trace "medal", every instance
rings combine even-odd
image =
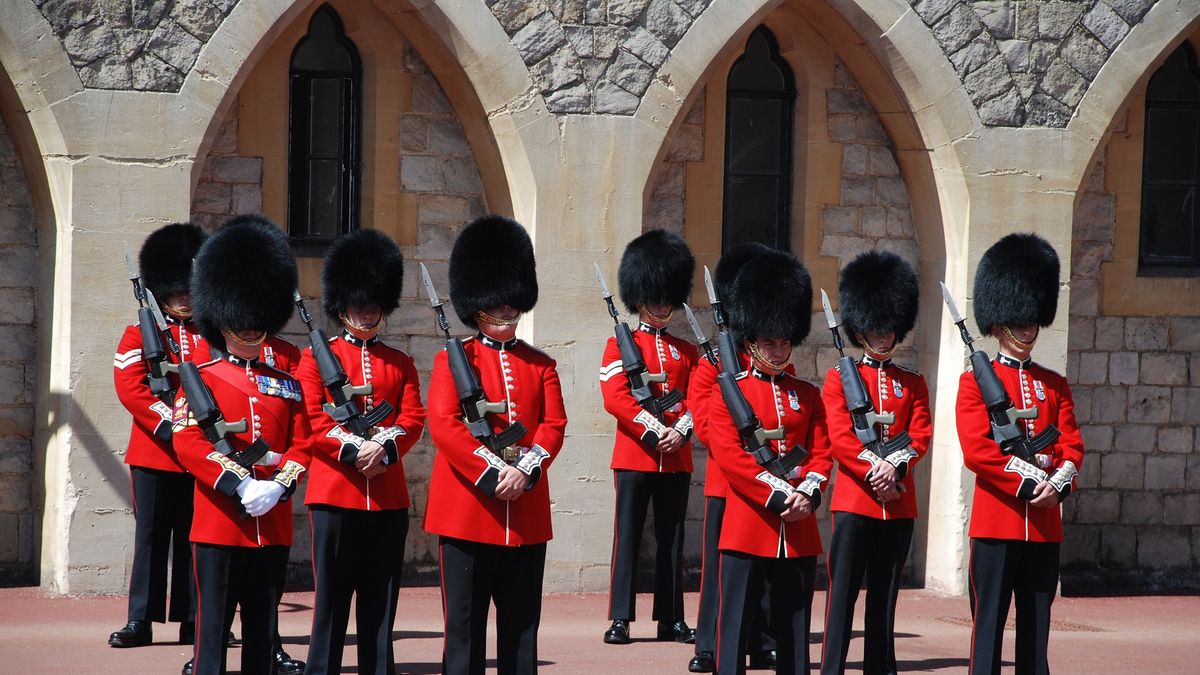
[[[669,350],[674,360],[679,361],[681,357],[679,352],[675,345],[671,344],[673,345],[669,345]]]
[[[800,405],[796,391],[789,391],[788,393],[789,405],[792,410],[798,412],[800,409]]]
[[[893,379],[892,381],[894,394],[897,399],[902,398],[904,393],[901,383],[897,380]]]
[[[1043,382],[1039,380],[1034,380],[1033,383],[1034,392],[1038,400],[1042,401],[1046,400],[1045,390]]]

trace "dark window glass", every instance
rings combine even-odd
[[[1200,73],[1197,69],[1195,56],[1188,43],[1183,43],[1151,77],[1147,88],[1144,142],[1139,262],[1139,276],[1200,276],[1200,221],[1196,201],[1200,194]]]
[[[290,83],[288,228],[298,254],[318,256],[335,237],[358,227],[361,138],[361,62],[355,45],[346,37],[339,17],[329,5],[322,5],[310,20],[308,34],[297,43],[290,63]]]
[[[785,250],[790,249],[790,222],[793,108],[796,94],[793,75],[788,65],[779,55],[777,43],[768,29],[761,26],[750,35],[744,54],[734,63],[727,80],[725,168],[723,220],[723,250],[742,243],[754,241]]]

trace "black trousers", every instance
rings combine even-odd
[[[833,517],[833,533],[827,558],[829,581],[821,673],[825,675],[840,675],[844,673],[851,636],[855,607],[864,576],[867,581],[863,670],[864,675],[894,675],[897,669],[894,645],[895,610],[901,575],[911,542],[914,525],[914,519],[883,520],[846,512],[836,512]]]
[[[990,675],[1000,673],[1002,639],[1010,602],[1015,597],[1016,619],[1015,674],[1049,674],[1048,647],[1051,606],[1056,593],[1059,574],[1059,543],[976,538],[971,540],[970,567],[970,604],[974,623],[971,651],[970,673]]]
[[[315,505],[310,508],[315,588],[314,614],[305,674],[340,674],[352,596],[355,597],[358,666],[357,672],[363,674],[391,675],[395,672],[392,634],[404,560],[404,548],[409,525],[407,509],[371,511]]]
[[[443,536],[440,540],[441,580],[445,626],[444,631],[443,672],[447,675],[483,675],[485,667],[486,633],[490,601],[496,606],[497,675],[525,675],[537,672],[537,636],[540,620],[546,544],[510,547],[462,540]]]
[[[703,526],[702,557],[702,573],[696,631],[695,653],[705,652],[715,654],[718,615],[719,611],[720,565],[719,539],[727,500],[722,497],[707,497]],[[764,584],[757,608],[752,614],[748,638],[748,653],[754,655],[761,654],[775,649],[774,639],[770,632],[768,616],[769,607],[768,594],[769,584]]]
[[[659,621],[673,622],[683,619],[682,563],[684,542],[684,527],[688,497],[690,474],[683,472],[662,473],[620,470],[614,470],[616,501],[611,573],[609,619],[636,620],[635,583],[640,543],[649,505],[653,502],[656,557],[652,619]]]
[[[130,470],[135,519],[134,553],[130,580],[128,604],[128,620],[171,621],[193,621],[195,616],[195,581],[192,566],[192,553],[189,539],[193,510],[194,479],[191,474],[131,466]],[[167,574],[168,560],[171,565],[170,607],[167,613]]]
[[[289,546],[269,546],[257,548],[203,544],[193,544],[197,583],[197,624],[193,666],[195,675],[223,675],[226,671],[225,628],[231,624],[235,608],[240,605],[242,634],[241,671],[244,675],[271,675],[277,631],[277,605],[286,575]]]
[[[776,672],[784,675],[807,674],[810,669],[808,642],[816,566],[816,556],[796,558],[766,558],[730,551],[721,551],[719,628],[715,658],[719,675],[740,675],[746,672],[745,657],[749,618],[758,602],[764,580],[770,581],[770,627],[775,637],[777,654]]]

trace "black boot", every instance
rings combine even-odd
[[[688,667],[689,672],[698,673],[711,673],[715,671],[715,661],[711,652],[704,651],[696,654],[690,661]]]
[[[681,643],[690,644],[695,642],[695,630],[691,628],[682,619],[674,622],[658,621],[657,639],[661,641],[672,641]]]
[[[275,671],[277,675],[292,675],[304,672],[305,664],[303,661],[292,659],[289,654],[280,647],[276,651],[274,655]]]
[[[145,620],[131,620],[122,628],[112,633],[109,638],[108,643],[111,647],[123,648],[144,646],[152,643],[152,622]]]
[[[626,644],[630,643],[629,626],[628,620],[618,619],[613,621],[610,627],[604,634],[604,642],[608,644]]]
[[[193,675],[193,659],[189,659],[189,661],[185,663],[181,670],[181,675]]]

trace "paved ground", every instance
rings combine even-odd
[[[0,673],[107,673],[174,674],[190,654],[190,648],[175,643],[176,625],[156,625],[156,642],[152,646],[124,651],[106,646],[107,634],[124,623],[125,598],[116,597],[51,598],[35,588],[0,589]],[[1200,671],[1200,596],[1169,597],[1061,598],[1055,601],[1050,663],[1056,675],[1086,674],[1191,675]],[[653,641],[654,623],[644,620],[633,624],[634,643],[623,647],[602,644],[607,598],[604,594],[555,594],[546,597],[540,639],[541,670],[546,673],[575,674],[685,673],[691,647]],[[914,589],[902,593],[899,606],[897,651],[902,672],[964,673],[970,632],[966,600]],[[438,673],[441,645],[441,606],[436,588],[404,588],[395,630],[398,673]],[[299,592],[287,594],[281,620],[285,646],[294,656],[304,658],[311,615],[312,593]],[[860,665],[861,639],[854,639],[851,650],[851,669]],[[1007,634],[1005,672],[1012,672],[1012,631]],[[820,658],[819,619],[814,626],[813,659]],[[649,617],[649,596],[639,596],[639,614]],[[353,648],[349,648],[344,672],[355,673]],[[690,593],[686,598],[688,615],[694,617],[696,596]],[[239,659],[236,646],[230,654],[230,667],[236,669]],[[818,593],[813,607],[823,608],[824,594]]]

